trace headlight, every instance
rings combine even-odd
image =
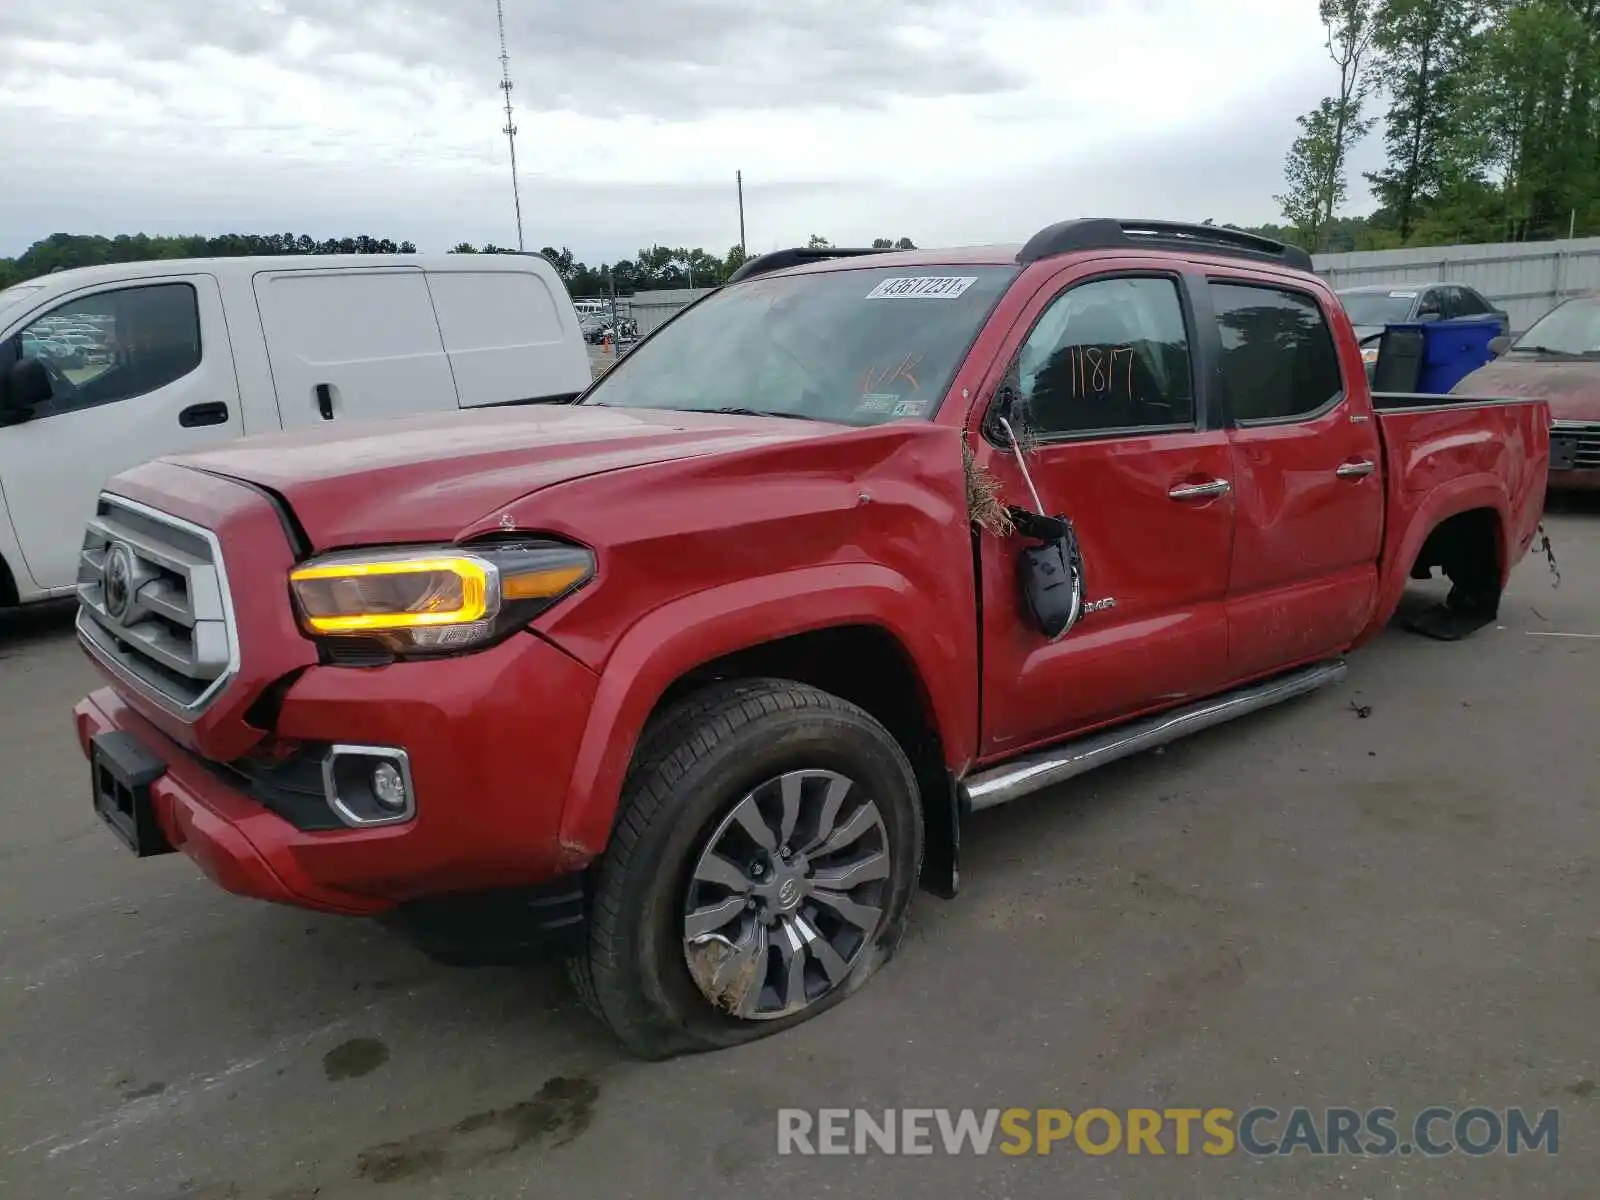
[[[586,548],[558,542],[528,541],[478,546],[408,547],[336,554],[310,560],[291,571],[290,583],[301,625],[313,637],[375,639],[394,652],[437,653],[485,644],[522,625],[593,577],[595,558]]]

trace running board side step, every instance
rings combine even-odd
[[[1319,663],[1198,702],[1074,741],[1065,742],[969,776],[962,782],[970,812],[988,809],[1076,777],[1107,764],[1295,698],[1343,680],[1347,673],[1346,663],[1341,659]]]

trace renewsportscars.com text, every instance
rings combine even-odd
[[[778,1153],[812,1155],[1046,1155],[1057,1152],[1103,1155],[1308,1156],[1408,1156],[1557,1154],[1560,1112],[1551,1108],[1535,1114],[1519,1109],[1429,1107],[1404,1120],[1393,1107],[1278,1110],[1260,1105],[1241,1112],[1231,1108],[1087,1109],[1075,1113],[1061,1108],[951,1109],[942,1108],[777,1110]]]

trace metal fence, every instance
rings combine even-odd
[[[694,300],[712,290],[707,288],[639,292],[627,297],[617,297],[615,307],[619,319],[631,319],[637,324],[640,337],[649,334]],[[611,301],[607,298],[603,302],[602,313],[609,314]]]
[[[1314,258],[1315,269],[1337,289],[1374,283],[1402,285],[1446,280],[1472,287],[1509,315],[1512,332],[1520,332],[1566,297],[1586,289],[1600,289],[1600,237],[1545,242],[1466,245],[1320,255]]]
[[[1314,258],[1315,269],[1336,288],[1373,284],[1406,284],[1447,281],[1471,286],[1508,314],[1513,332],[1522,331],[1568,295],[1587,289],[1600,289],[1600,237],[1544,242],[1465,245],[1319,255]],[[636,321],[641,335],[648,334],[711,288],[638,292],[617,305]]]

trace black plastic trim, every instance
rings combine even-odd
[[[378,922],[409,944],[435,960],[455,966],[510,966],[581,951],[586,947],[588,876],[582,871],[533,887],[448,895],[407,902],[377,917]]]
[[[552,404],[572,404],[583,392],[583,390],[550,394],[468,406],[462,406],[461,411],[468,412],[482,409],[517,406]]]
[[[322,763],[326,746],[309,744],[296,756],[275,762],[244,759],[225,764],[206,760],[200,760],[213,775],[233,789],[303,832],[340,830],[348,828],[328,804],[322,773]]]

